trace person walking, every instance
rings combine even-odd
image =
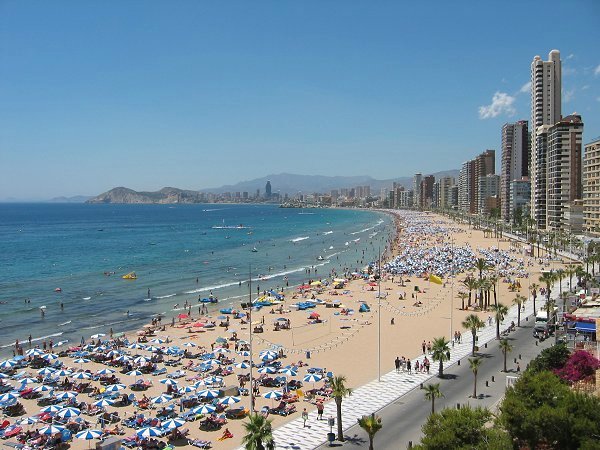
[[[411,363],[410,359],[408,359],[406,364],[407,366],[407,370],[409,374],[412,374],[411,367]]]
[[[398,356],[395,360],[395,363],[396,373],[399,373],[400,371],[400,364],[401,362],[399,357]]]
[[[307,408],[304,408],[302,413],[303,427],[306,427],[306,423],[308,419],[308,413],[306,409]]]
[[[425,354],[426,352],[427,345],[425,340],[423,340],[422,345],[422,353]]]
[[[320,399],[317,403],[317,420],[321,420],[323,419],[322,414],[323,416],[324,408],[323,401],[321,400]]]

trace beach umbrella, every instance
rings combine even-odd
[[[52,387],[45,385],[41,385],[33,389],[34,392],[52,392],[54,389]]]
[[[243,357],[248,357],[250,356],[250,352],[246,351],[242,351],[238,352],[239,355]]]
[[[59,358],[58,355],[50,353],[46,353],[46,354],[41,355],[41,359],[42,358],[47,361],[51,361],[55,360]]]
[[[30,425],[39,422],[39,420],[37,417],[33,416],[31,417],[26,417],[21,419],[16,422],[19,425]]]
[[[152,427],[144,427],[146,428],[142,428],[136,432],[137,436],[143,439],[147,439],[153,437],[159,437],[162,435],[162,431],[158,428]]]
[[[78,408],[67,407],[62,409],[57,412],[57,416],[61,417],[62,418],[70,418],[78,416],[82,413],[81,412]]]
[[[151,399],[151,403],[155,404],[159,404],[166,403],[172,400],[174,398],[173,397],[169,395],[164,394],[157,397],[155,397]]]
[[[104,368],[102,369],[97,371],[96,373],[99,375],[107,375],[115,373],[115,370],[108,368]]]
[[[137,370],[133,370],[129,372],[128,371],[127,375],[133,376],[135,377],[144,375],[143,374],[141,371]]]
[[[98,339],[102,337],[104,337],[107,335],[103,333],[99,333],[97,334],[91,335],[90,338],[93,339]]]
[[[296,369],[290,367],[286,367],[286,368],[281,369],[280,368],[279,373],[285,374],[283,375],[294,377],[292,376],[297,376],[297,370],[294,370]]]
[[[197,322],[193,324],[192,327],[196,327],[200,328],[205,326],[205,324],[200,322]]]
[[[265,374],[272,374],[277,372],[278,371],[274,368],[270,366],[266,366],[258,369],[258,373]]]
[[[179,383],[178,382],[172,379],[168,378],[159,380],[160,382],[160,383],[167,385],[165,386],[175,386]]]
[[[84,358],[78,358],[73,361],[73,362],[79,364],[89,363],[90,361],[90,359]]]
[[[159,337],[153,339],[149,342],[157,344],[162,344],[166,342],[166,340],[161,338],[157,338]]]
[[[277,358],[278,356],[279,355],[275,352],[271,350],[264,350],[259,353],[259,358],[262,360],[272,360]]]
[[[49,435],[60,433],[66,428],[64,427],[55,425],[52,425],[41,428],[39,431],[40,434]]]
[[[82,440],[86,440],[90,441],[93,439],[98,439],[103,435],[103,431],[87,429],[80,432],[75,435],[75,437]],[[90,443],[88,443],[88,447],[90,447]]]
[[[205,378],[204,381],[208,384],[218,384],[223,382],[223,378],[219,376],[210,376],[212,377]]]
[[[323,377],[321,375],[315,374],[308,374],[303,377],[303,381],[307,382],[311,382],[314,383],[322,380]]]
[[[115,361],[122,362],[127,362],[131,360],[132,358],[126,355],[121,355],[116,358],[115,357]]]
[[[219,395],[220,391],[216,390],[207,389],[199,391],[198,392],[198,396],[209,399],[217,398]]]
[[[94,402],[93,405],[102,408],[106,408],[104,407],[110,406],[114,404],[114,401],[109,399],[101,399],[101,400]]]
[[[145,346],[139,343],[133,343],[128,346],[128,348],[133,349],[144,349],[145,347]]]
[[[0,369],[10,369],[17,365],[17,362],[13,360],[5,360],[0,363]]]
[[[17,399],[19,396],[17,392],[10,392],[0,395],[0,403],[3,403],[12,400]]]
[[[225,405],[231,405],[237,403],[241,401],[240,397],[232,396],[226,396],[219,401],[220,404]]]
[[[60,400],[66,400],[77,397],[78,393],[74,392],[66,391],[67,392],[62,392],[55,394],[55,398],[59,399]]]
[[[218,347],[220,348],[215,349],[214,353],[219,354],[224,354],[232,352],[228,349],[222,347]]]
[[[217,343],[223,344],[227,342],[227,339],[223,337],[219,337],[214,341]]]
[[[37,371],[38,374],[43,375],[48,375],[52,374],[57,371],[56,370],[48,367],[46,367]]]
[[[149,360],[148,358],[141,356],[139,356],[133,360],[134,363],[139,365],[147,363]]]
[[[51,405],[40,409],[40,412],[45,413],[53,413],[61,410],[62,408],[62,407],[55,405]]]
[[[189,393],[194,391],[197,389],[196,387],[192,385],[193,386],[186,386],[179,389],[179,392],[182,394]]]
[[[145,350],[152,352],[156,352],[160,350],[160,348],[153,346],[147,346]]]
[[[127,387],[123,384],[114,384],[107,386],[105,390],[107,392],[117,392],[126,388]]]
[[[88,373],[84,372],[78,372],[70,377],[73,379],[81,380],[86,379],[90,379],[91,377]]]
[[[182,345],[185,347],[196,347],[197,345],[195,343],[191,342],[186,342],[186,343]]]
[[[184,420],[179,418],[175,418],[166,421],[162,423],[162,428],[164,429],[171,430],[178,427],[182,426],[187,422]]]
[[[70,376],[72,373],[72,371],[64,369],[62,369],[58,371],[54,374],[60,377],[66,376]]]
[[[112,358],[121,354],[119,351],[115,350],[110,350],[106,355],[107,357]]]
[[[216,407],[209,404],[205,404],[191,409],[190,411],[194,414],[210,414],[216,410]]]
[[[284,394],[280,391],[275,391],[271,390],[273,391],[269,391],[264,394],[263,395],[264,398],[271,399],[278,399],[282,397],[283,395]]]
[[[165,353],[169,355],[175,355],[182,354],[183,352],[183,350],[182,350],[177,347],[169,347],[166,351]]]
[[[0,372],[0,379],[10,378],[9,377],[9,376],[5,374]]]
[[[246,369],[250,367],[249,363],[243,361],[234,365],[236,366],[234,367],[242,369]]]
[[[28,384],[37,383],[38,381],[37,379],[29,378],[28,377],[26,378],[20,379],[19,381],[21,385],[22,386]]]
[[[25,356],[39,356],[44,354],[44,352],[38,348],[32,348],[34,349],[29,349],[25,354]]]

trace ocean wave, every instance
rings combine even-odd
[[[333,233],[333,231],[326,231],[328,232],[324,232],[323,235],[328,235]]]
[[[291,239],[290,242],[294,242],[292,243],[298,242],[309,239],[309,237],[307,236],[305,237],[299,237]]]
[[[82,300],[89,300],[92,298],[90,297],[83,297]]]
[[[56,333],[40,337],[32,338],[31,342],[36,342],[54,337],[60,336],[64,333],[62,332],[58,332],[60,333]],[[7,344],[1,345],[0,344],[0,348],[7,348],[15,345],[15,342]]]
[[[72,321],[71,320],[58,324],[58,326],[62,326],[72,323]]]
[[[162,296],[156,296],[157,299],[161,299],[173,297],[177,295],[177,293],[175,293],[171,294]]]

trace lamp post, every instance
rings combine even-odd
[[[381,252],[379,246],[378,259],[378,382],[381,382]]]

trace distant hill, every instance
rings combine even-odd
[[[283,173],[281,174],[274,174],[248,181],[244,181],[233,185],[225,185],[217,188],[203,189],[203,192],[221,193],[226,192],[242,192],[246,191],[252,193],[259,189],[263,192],[267,181],[271,182],[273,192],[278,192],[291,195],[301,192],[306,193],[311,193],[315,192],[326,193],[333,189],[350,188],[358,186],[369,185],[374,193],[379,191],[383,188],[391,188],[394,182],[398,183],[406,188],[412,188],[412,176],[383,180],[378,180],[368,176],[333,176],[311,175],[300,175]],[[447,176],[458,178],[459,170],[448,170],[430,174],[435,176],[436,179]],[[427,172],[422,175],[429,175]]]
[[[53,198],[47,201],[49,203],[83,203],[92,198],[93,197],[89,196],[77,195],[78,196],[66,197],[62,196]]]
[[[219,194],[226,192],[248,192],[253,195],[258,188],[263,194],[267,180],[271,182],[273,192],[278,192],[282,195],[294,195],[299,192],[308,193],[327,193],[334,189],[349,188],[360,186],[370,186],[372,194],[377,195],[382,188],[391,188],[394,182],[398,183],[408,189],[412,188],[412,177],[402,177],[385,180],[378,180],[368,176],[340,176],[300,175],[283,173],[275,174],[231,185],[226,185],[216,188],[203,189],[199,191],[185,190],[171,187],[167,187],[155,192],[139,192],[123,187],[117,187],[87,200],[87,203],[137,203],[141,204],[150,203],[162,204],[175,203],[199,203],[201,192]],[[437,179],[446,176],[458,177],[459,170],[449,170],[431,174]],[[422,175],[430,175],[426,173]]]
[[[150,204],[154,203],[159,204],[182,203],[199,203],[199,191],[182,190],[177,188],[167,187],[155,192],[139,192],[123,187],[117,187],[90,199],[85,203],[116,203],[139,204]]]

